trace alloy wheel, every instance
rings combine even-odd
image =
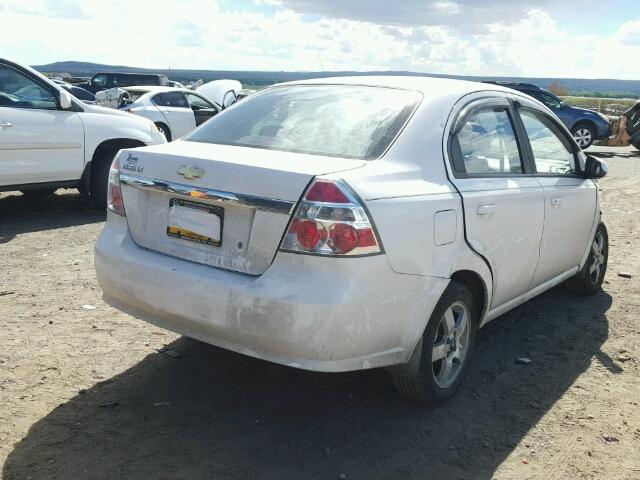
[[[470,339],[469,310],[463,302],[455,302],[447,308],[438,325],[432,351],[432,369],[434,381],[438,387],[443,389],[451,386],[461,373],[468,354]]]
[[[579,146],[582,148],[589,146],[592,142],[592,132],[587,128],[579,128],[574,132],[573,136]]]

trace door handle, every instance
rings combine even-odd
[[[557,207],[561,206],[562,202],[562,197],[551,198],[551,205]]]
[[[4,127],[8,128],[13,126],[11,122],[4,122],[0,121],[0,127]]]
[[[497,205],[482,205],[477,207],[477,214],[480,215],[487,215],[493,213],[497,210]]]

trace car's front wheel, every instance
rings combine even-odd
[[[410,398],[427,404],[434,405],[449,399],[458,389],[466,373],[475,342],[477,326],[477,316],[473,296],[467,287],[457,281],[451,281],[432,313],[423,336],[419,363],[415,372],[408,369],[398,369],[391,372],[395,386],[400,393]]]
[[[573,277],[567,281],[566,286],[570,291],[579,295],[593,295],[599,291],[604,280],[608,262],[608,233],[605,224],[601,222],[598,227],[594,236],[587,261],[581,270]]]
[[[595,139],[596,135],[595,129],[591,126],[585,123],[576,125],[572,130],[572,134],[576,142],[582,149],[586,149],[592,145]]]

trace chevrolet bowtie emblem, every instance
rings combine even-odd
[[[189,180],[202,177],[204,173],[204,170],[194,165],[183,165],[178,168],[177,173],[180,175],[184,176],[184,178]]]

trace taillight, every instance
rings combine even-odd
[[[286,251],[312,253],[322,255],[364,255],[382,253],[376,234],[364,208],[343,182],[317,178],[307,190],[297,208],[280,248]]]
[[[117,214],[125,217],[125,213],[119,177],[119,161],[117,155],[110,168],[108,177],[107,198],[107,205],[108,209]]]

